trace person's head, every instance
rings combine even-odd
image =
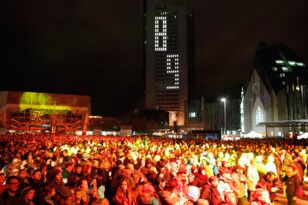
[[[82,171],[82,165],[80,164],[76,164],[75,167],[75,173],[76,173],[80,174]]]
[[[133,173],[134,169],[134,165],[131,163],[129,163],[126,165],[127,169],[131,170]]]
[[[78,183],[77,185],[80,190],[87,190],[88,188],[88,181],[85,179],[81,179]]]
[[[145,165],[147,168],[151,168],[153,164],[151,159],[147,158],[145,161]]]
[[[174,179],[170,179],[172,180],[167,181],[165,186],[164,189],[168,191],[172,191],[176,188],[178,184],[176,180]]]
[[[225,203],[228,205],[237,205],[237,200],[236,196],[234,192],[227,192],[225,195]]]
[[[3,184],[5,180],[5,176],[6,177],[4,172],[0,171],[0,184]]]
[[[61,183],[63,181],[62,172],[59,170],[54,170],[51,176],[51,181],[53,181],[57,183]]]
[[[272,181],[274,181],[276,178],[276,174],[274,172],[270,171],[268,172],[267,172],[266,176],[267,180]]]
[[[102,199],[97,199],[94,201],[93,201],[91,205],[109,205],[109,201],[108,200],[104,198],[105,199],[100,198]]]
[[[15,176],[11,176],[7,178],[6,182],[8,191],[12,193],[13,191],[14,193],[18,190],[20,182],[19,183],[19,178]]]
[[[234,179],[231,177],[230,173],[226,173],[228,172],[220,174],[219,179],[225,182],[228,182]]]
[[[209,179],[209,183],[215,187],[217,186],[219,181],[217,177],[215,176],[211,176]]]
[[[29,161],[33,160],[33,156],[32,153],[29,153],[27,157],[28,162]]]
[[[86,174],[90,174],[92,170],[92,166],[88,164],[86,165],[84,165],[83,169],[83,173]]]
[[[67,150],[63,150],[62,152],[62,156],[67,156],[68,155],[68,151]]]
[[[198,202],[197,200],[196,205],[209,205],[209,204],[208,200],[204,199],[198,199]]]
[[[35,195],[35,189],[33,187],[29,186],[28,186],[24,188],[21,193],[25,200],[28,201],[32,201]]]
[[[182,167],[181,166],[178,170],[177,175],[177,179],[178,179],[180,183],[188,183],[187,172],[186,168]]]
[[[128,184],[129,186],[128,181],[128,179],[126,178],[124,178],[120,180],[119,186],[123,192],[126,192],[128,189]]]
[[[73,200],[73,195],[72,191],[69,187],[63,186],[61,186],[58,191],[60,199],[59,202],[60,205],[71,205]]]
[[[100,164],[98,160],[93,160],[92,164],[92,168],[99,168],[99,166]]]
[[[133,172],[133,170],[128,168],[124,168],[126,169],[123,169],[122,174],[124,177],[130,177]]]
[[[297,170],[295,166],[293,165],[291,165],[286,168],[286,173],[289,177],[294,175],[295,173],[296,175]]]
[[[244,169],[242,166],[238,165],[236,166],[235,166],[234,170],[238,173],[243,173]]]
[[[20,170],[18,175],[20,179],[23,179],[27,177],[28,175],[27,171],[25,169],[21,169],[23,170]]]
[[[250,159],[249,163],[250,161],[249,166],[255,166],[255,159],[254,158]]]
[[[65,169],[67,172],[71,172],[72,171],[74,167],[72,163],[69,162],[65,164]]]
[[[178,164],[174,161],[170,163],[171,167],[170,165],[171,169],[171,170],[169,171],[177,173],[179,168]]]
[[[45,188],[45,192],[47,196],[51,196],[51,197],[56,195],[56,187],[53,185],[47,185]]]
[[[144,193],[148,193],[151,194],[155,193],[155,190],[152,184],[149,183],[145,183],[142,188],[142,192]]]
[[[199,172],[200,174],[205,176],[206,174],[206,170],[202,165],[199,169]]]
[[[32,174],[32,178],[36,180],[41,180],[41,170],[34,170]]]

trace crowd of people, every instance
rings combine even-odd
[[[307,169],[307,157],[308,141],[303,140],[299,141],[284,139],[244,139],[237,141],[208,141],[201,139],[172,139],[149,137],[119,137],[87,136],[40,134],[30,135],[5,134],[0,137],[0,205],[41,205],[45,204],[54,205],[69,205],[73,204],[92,205],[104,204],[127,205],[238,205],[252,204],[257,205],[270,205],[275,203],[276,193],[283,190],[289,204],[295,204],[298,197],[304,193],[302,189]]]

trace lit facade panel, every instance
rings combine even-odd
[[[78,130],[86,131],[88,124],[88,118],[90,111],[91,113],[90,97],[86,96],[60,94],[29,92],[19,92],[5,91],[0,93],[0,102],[2,102],[0,108],[0,124],[7,130],[37,131],[47,131],[55,133],[60,132],[72,132]]]

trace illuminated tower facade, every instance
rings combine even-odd
[[[195,93],[194,38],[194,34],[193,15],[186,1],[148,0],[144,0],[144,17],[145,21],[144,28],[144,59],[146,83],[146,109],[155,109],[164,110],[169,112],[169,125],[183,126],[185,122],[185,111],[188,100],[194,97]]]

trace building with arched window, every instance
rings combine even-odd
[[[299,134],[308,130],[308,68],[301,58],[283,44],[279,44],[268,46],[262,42],[256,52],[253,67],[246,86],[242,89],[241,112],[241,128],[243,133],[247,133],[253,130],[266,136],[280,136],[284,137],[289,136],[289,133],[295,133]]]

